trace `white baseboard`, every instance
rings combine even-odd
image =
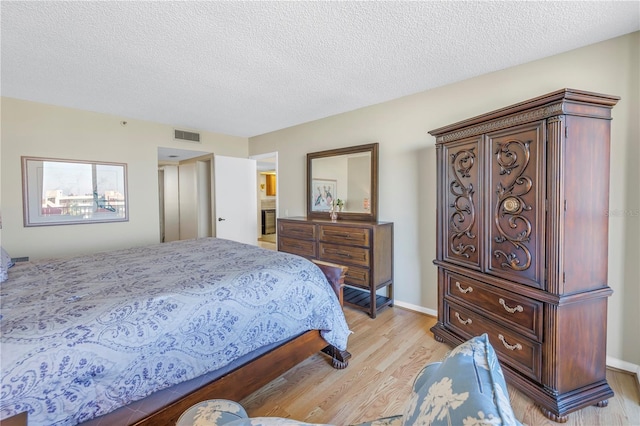
[[[396,300],[394,300],[394,305],[399,307],[418,312],[426,314],[435,317],[437,317],[437,311],[420,306]]]
[[[640,366],[635,364],[624,361],[608,356],[606,358],[606,365],[613,368],[634,374],[640,387]],[[437,317],[437,311],[408,303],[395,300],[393,305],[406,309],[418,312]]]
[[[639,387],[640,385],[640,366],[621,360],[608,356],[606,358],[606,365],[609,367],[628,372],[635,375]]]

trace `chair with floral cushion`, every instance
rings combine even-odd
[[[448,425],[522,425],[516,418],[510,405],[508,392],[503,373],[494,350],[490,344],[487,335],[483,334],[467,341],[452,350],[450,354],[441,362],[432,363],[424,367],[414,381],[412,394],[403,414],[362,423],[356,426]],[[218,399],[204,401],[193,406],[183,413],[176,426],[254,426],[311,425],[291,419],[274,417],[249,417],[241,405],[232,401]]]

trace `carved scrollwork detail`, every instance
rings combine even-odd
[[[446,134],[438,138],[438,143],[448,142],[498,130],[550,117],[562,112],[562,103],[558,103],[530,111],[494,120],[479,125],[473,126],[457,131]]]
[[[566,423],[568,420],[568,415],[558,415],[554,413],[547,408],[540,405],[538,405],[539,409],[540,409],[544,416],[555,422],[560,423]]]
[[[471,253],[476,252],[476,247],[472,244],[464,243],[461,239],[465,236],[470,239],[475,239],[472,229],[476,219],[475,208],[473,201],[474,188],[472,182],[466,187],[462,179],[471,177],[470,171],[474,165],[476,157],[473,148],[466,150],[461,150],[450,155],[451,166],[453,170],[454,178],[450,183],[450,192],[456,199],[448,206],[454,210],[449,219],[450,231],[450,245],[452,252],[457,255],[469,258]],[[466,226],[463,225],[467,222]]]
[[[500,175],[507,176],[515,175],[504,186],[502,182],[498,183],[496,192],[497,198],[494,219],[499,235],[494,238],[495,243],[510,242],[515,250],[508,253],[503,250],[495,250],[493,255],[497,258],[503,258],[501,266],[518,271],[526,270],[531,266],[532,256],[525,243],[529,242],[532,229],[532,225],[529,219],[523,215],[523,212],[529,211],[533,208],[526,204],[523,198],[533,187],[533,182],[531,178],[524,175],[530,160],[530,141],[509,140],[505,143],[498,143],[495,155],[497,163],[500,167]],[[503,227],[504,218],[507,218],[508,230]],[[513,230],[523,229],[514,234]],[[519,257],[517,252],[525,253]]]
[[[601,408],[607,407],[608,405],[608,400],[603,400],[594,404],[594,406]]]

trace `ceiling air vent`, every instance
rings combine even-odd
[[[183,140],[187,141],[200,143],[200,134],[198,133],[180,130],[174,129],[174,138],[177,140]]]

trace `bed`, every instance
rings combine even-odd
[[[97,424],[112,412],[184,384],[197,382],[204,374],[207,380],[154,412],[126,422],[137,424],[168,424],[190,405],[203,398],[218,397],[242,398],[319,349],[332,357],[334,367],[345,368],[349,355],[346,349],[349,332],[336,291],[342,272],[330,265],[316,265],[300,257],[222,239],[203,238],[68,258],[28,262],[14,266],[0,289],[2,364],[0,402],[0,420],[28,410],[30,425],[44,424],[71,425],[86,422]]]

